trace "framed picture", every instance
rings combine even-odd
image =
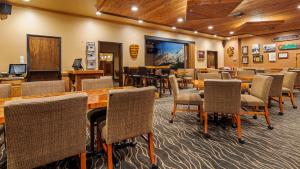
[[[247,56],[242,56],[242,64],[248,64],[249,62],[249,57]]]
[[[96,62],[94,61],[87,61],[87,69],[90,70],[96,69]]]
[[[242,55],[248,55],[248,46],[243,46],[242,49]]]
[[[260,54],[260,45],[258,44],[253,44],[252,47],[252,53],[253,55]]]
[[[270,54],[269,52],[269,62],[276,62],[276,53],[275,52],[271,52]]]
[[[278,59],[287,59],[288,57],[288,52],[279,52],[278,55]]]
[[[276,50],[276,44],[265,44],[264,46],[263,44],[263,49],[265,53],[271,52],[275,52]]]
[[[197,55],[198,53],[198,58],[196,58],[200,61],[206,60],[205,59],[205,51],[199,50],[198,49]]]
[[[263,55],[253,55],[253,63],[263,63]]]

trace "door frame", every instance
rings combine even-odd
[[[206,61],[207,59],[206,63],[207,61],[207,68],[208,66],[208,53],[211,52],[216,54],[214,60],[215,58],[215,69],[218,69],[218,65],[219,67],[218,62],[218,51],[208,50],[207,50],[206,54],[207,58]]]
[[[106,43],[115,44],[119,45],[119,54],[120,52],[119,61],[119,86],[121,86],[122,88],[123,84],[123,43],[116,42],[104,41],[98,41],[98,68],[100,71],[100,58],[99,60],[100,55],[101,47],[100,43]],[[114,69],[114,57],[113,59],[113,71]],[[113,73],[114,75],[114,70]]]

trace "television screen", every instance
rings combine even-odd
[[[26,73],[26,64],[10,64],[9,67],[9,74],[14,75],[21,75]]]
[[[9,15],[11,14],[12,5],[5,3],[1,3],[0,1],[0,14]]]

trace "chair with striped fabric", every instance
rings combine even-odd
[[[21,84],[21,95],[24,96],[41,95],[48,94],[65,92],[65,81],[63,80],[59,80],[55,81],[44,81],[30,82],[26,82]]]
[[[286,72],[284,75],[283,84],[282,93],[286,95],[290,98],[292,105],[294,109],[297,109],[297,107],[294,95],[294,88],[297,76],[297,73],[295,72]]]
[[[9,84],[0,84],[0,98],[7,98],[11,97],[11,85]]]

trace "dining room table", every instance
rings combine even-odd
[[[107,107],[108,97],[107,97],[110,90],[125,89],[131,89],[135,87],[130,86],[127,86],[123,87],[118,87],[102,89],[92,90],[82,91],[68,92],[64,92],[47,94],[28,96],[17,97],[5,98],[0,98],[0,124],[5,124],[4,107],[5,102],[9,101],[25,99],[30,99],[41,98],[50,97],[59,96],[77,93],[86,93],[88,97],[87,105],[87,109],[94,109],[101,108],[105,108]]]
[[[199,90],[203,90],[204,88],[204,81],[202,80],[193,80],[193,85]],[[242,82],[241,85],[241,89],[244,90],[248,90],[250,87],[250,83]]]

